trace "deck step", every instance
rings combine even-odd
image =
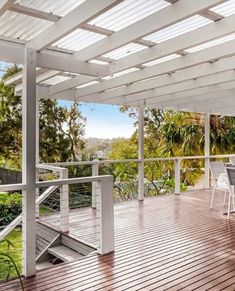
[[[53,264],[49,263],[51,262],[46,261],[41,263],[36,263],[36,269],[37,271],[48,268],[53,267]]]
[[[67,247],[62,245],[54,247],[52,247],[48,249],[48,253],[56,257],[65,262],[69,262],[80,258],[84,257],[84,256],[75,251],[74,251]]]

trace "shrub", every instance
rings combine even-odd
[[[3,226],[8,224],[13,220],[20,214],[22,210],[21,195],[17,193],[10,194],[8,193],[0,193],[0,226]]]

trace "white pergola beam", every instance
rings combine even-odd
[[[47,13],[43,11],[42,11],[29,7],[18,4],[12,4],[14,5],[10,5],[9,10],[14,12],[26,15],[37,18],[49,21],[54,22],[58,21],[61,17],[57,15],[51,13]],[[15,2],[14,0],[13,2]]]
[[[114,88],[120,86],[156,76],[162,74],[198,64],[215,59],[217,59],[233,53],[234,41],[230,41],[227,43],[221,44],[195,53],[186,55],[182,58],[175,59],[149,67],[147,67],[139,71],[132,72],[122,76],[114,78],[110,80],[104,81],[100,84],[96,84],[86,88],[80,89],[78,93],[80,97],[83,96]],[[197,44],[201,43],[202,38],[209,40],[215,37],[219,37],[232,32],[235,30],[235,15],[224,19],[217,23],[213,23],[201,28],[194,32],[187,33],[183,36],[181,36],[158,45],[159,46],[157,58],[159,58],[174,53],[174,50],[178,51],[179,45],[183,48],[189,46],[192,40]],[[137,62],[142,62],[141,55]],[[133,57],[131,56],[127,58],[127,62]],[[204,34],[204,30],[207,30],[208,34]],[[208,31],[209,25],[212,29]],[[142,52],[150,50],[148,48]]]
[[[76,87],[92,81],[98,79],[95,77],[80,75],[73,78],[69,79],[57,84],[50,87],[49,90],[49,95],[54,95],[54,94],[62,92],[68,89],[72,89]]]
[[[194,0],[182,0],[172,5],[171,5],[133,24],[128,26],[106,38],[101,40],[90,46],[76,53],[75,52],[75,57],[81,60],[85,60],[86,61],[102,55],[118,48],[154,32],[164,28],[177,22],[193,15],[203,10],[207,9],[220,3],[225,2],[220,0],[199,0],[195,2]]]
[[[107,66],[96,64],[83,62],[76,60],[74,60],[72,55],[65,53],[59,52],[55,52],[47,50],[37,54],[37,59],[36,57],[37,66],[45,69],[63,71],[93,76],[104,76],[109,74],[109,70]],[[0,43],[0,52],[1,50],[0,60],[5,62],[21,64],[24,64],[24,45],[17,43],[13,43],[9,41],[5,41],[1,40]]]
[[[155,89],[144,92],[144,94],[146,94],[144,99],[149,98],[154,98],[157,96],[165,95],[177,92],[185,91],[202,87],[204,87],[217,84],[226,82],[233,81],[235,80],[235,74],[234,70],[224,72],[215,74],[203,77],[201,77],[195,80],[189,80],[179,83],[167,86],[165,86]],[[141,93],[137,93],[126,97],[126,101],[130,101],[128,102],[141,100],[143,99]]]
[[[177,71],[170,75],[166,75],[160,76],[156,78],[133,84],[125,87],[112,90],[111,92],[103,93],[101,99],[108,99],[117,97],[125,95],[125,96],[136,93],[151,89],[161,88],[160,87],[177,83],[191,79],[193,79],[229,70],[235,68],[235,57],[231,57],[229,58],[220,60],[214,63],[207,63],[192,67],[182,70]]]
[[[60,71],[52,70],[48,70],[40,74],[37,74],[36,79],[36,84],[40,84],[39,83],[47,80],[60,74],[61,73]],[[15,94],[20,93],[22,90],[22,83],[20,83],[15,86]],[[4,82],[6,85],[8,84]]]
[[[231,33],[235,32],[235,15],[232,15],[221,20],[217,22],[214,22],[190,32],[184,34],[171,39],[156,45],[148,49],[143,50],[135,53],[130,56],[125,57],[118,60],[110,66],[111,73],[115,73],[126,69],[130,67],[138,66],[138,65],[149,62],[154,60],[183,50],[200,44]],[[181,0],[178,4],[176,5],[180,4]]]
[[[221,91],[214,89],[214,93],[210,93],[199,95],[195,95],[182,98],[183,97],[177,96],[180,98],[174,99],[168,99],[170,97],[165,96],[165,98],[167,101],[160,102],[158,103],[154,103],[156,106],[159,105],[163,107],[176,106],[185,106],[194,102],[199,102],[201,101],[206,103],[213,99],[214,100],[218,98],[229,97],[232,95],[234,96],[235,94],[235,90],[233,89]],[[235,81],[234,83],[234,89],[235,87]],[[211,86],[212,88],[216,86]],[[223,83],[226,84],[228,83]]]
[[[199,112],[214,111],[212,110],[227,108],[228,106],[232,106],[235,105],[235,100],[234,95],[226,98],[222,98],[224,97],[222,95],[221,98],[213,99],[212,97],[211,102],[194,103],[190,104],[189,104],[186,106],[180,106],[179,104],[179,108],[191,108],[195,110],[195,112]]]
[[[2,0],[0,3],[0,18],[8,9],[9,11],[9,8],[13,5],[16,0]]]
[[[74,9],[72,11],[45,30],[27,43],[27,46],[33,48],[38,51],[39,51],[48,46],[54,43],[58,40],[64,37],[81,26],[81,25],[95,17],[104,12],[120,1],[121,0],[100,0],[94,5],[94,0],[86,0],[86,1]]]
[[[231,81],[223,83],[213,85],[211,86],[207,86],[200,88],[189,90],[182,92],[178,92],[160,96],[156,96],[156,98],[153,97],[153,98],[145,100],[146,105],[156,104],[167,105],[173,105],[171,106],[177,105],[188,100],[197,100],[197,98],[203,98],[199,96],[209,96],[210,98],[210,94],[214,95],[219,94],[222,92],[226,94],[227,90],[231,90],[235,88],[235,81]]]

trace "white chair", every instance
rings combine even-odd
[[[229,163],[232,165],[235,165],[235,157],[230,157],[229,159]]]
[[[214,180],[214,186],[213,188],[210,206],[211,209],[213,206],[213,204],[215,192],[217,190],[224,191],[224,203],[223,203],[225,206],[227,195],[227,193],[229,193],[230,186],[229,185],[228,177],[226,171],[226,170],[222,161],[211,161],[210,164],[210,168],[213,180]]]
[[[228,178],[229,186],[229,199],[228,204],[227,219],[230,219],[231,209],[231,202],[233,202],[233,209],[234,207],[234,202],[235,196],[234,192],[235,180],[235,166],[233,165],[228,165],[226,168]],[[235,212],[234,210],[234,208],[232,212]]]

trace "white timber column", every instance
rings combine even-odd
[[[22,169],[23,173],[22,182],[26,185],[24,190],[22,192],[22,227],[23,231],[22,240],[22,272],[25,277],[33,276],[36,272],[35,253],[36,255],[36,224],[35,220],[36,204],[36,51],[27,47],[25,49],[25,61],[23,71],[23,92],[22,103],[23,107],[22,138]]]
[[[144,103],[141,103],[139,107],[138,118],[138,157],[139,161],[138,166],[138,200],[142,201],[143,199],[144,201]]]
[[[39,154],[39,135],[40,131],[39,122],[40,115],[39,110],[39,98],[40,97],[36,96],[36,165],[38,165],[40,161]],[[36,203],[36,217],[39,217],[40,213],[39,212],[39,204]],[[39,195],[39,190],[37,187],[36,192],[36,200],[38,199]],[[39,181],[39,176],[37,172],[36,175],[36,180]]]
[[[208,158],[210,155],[210,114],[211,113],[207,112],[205,114],[205,121],[204,125],[205,129],[204,128],[205,140],[204,148],[205,160],[205,188],[209,188],[210,186],[210,170],[209,163],[210,159]]]

